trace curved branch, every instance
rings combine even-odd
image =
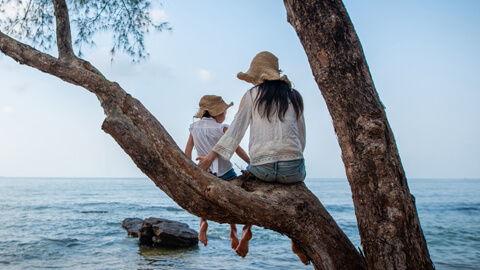
[[[313,262],[317,269],[363,269],[363,259],[317,198],[309,191],[303,183],[293,185],[271,184],[245,178],[241,178],[228,182],[223,181],[196,166],[180,149],[161,125],[143,106],[140,102],[126,94],[123,102],[105,121],[102,128],[111,135],[147,176],[182,207],[191,213],[221,223],[245,223],[257,225],[286,235],[295,240]]]

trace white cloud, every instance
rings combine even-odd
[[[165,10],[161,9],[152,9],[148,12],[150,13],[152,22],[156,24],[167,22],[169,19],[168,15],[166,14]]]
[[[6,106],[4,107],[0,110],[4,113],[12,113],[14,112],[14,108],[9,106]]]
[[[206,82],[211,81],[213,78],[213,74],[209,71],[204,69],[200,69],[198,72],[197,76],[199,80]]]

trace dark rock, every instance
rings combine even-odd
[[[133,236],[136,231],[139,238],[139,244],[153,246],[157,246],[175,248],[180,248],[193,246],[198,244],[198,233],[194,230],[189,228],[187,224],[165,219],[151,217],[145,220],[128,218],[122,222],[122,226],[127,230],[128,234]]]
[[[138,237],[138,232],[142,225],[143,221],[142,219],[138,218],[126,218],[122,223],[122,227],[126,229],[129,236],[134,237]]]

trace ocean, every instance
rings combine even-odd
[[[258,227],[253,227],[253,238],[250,243],[250,251],[246,258],[240,258],[230,247],[228,224],[209,223],[209,245],[183,249],[148,248],[138,245],[136,238],[128,237],[121,224],[125,218],[138,218],[159,217],[187,223],[190,227],[198,231],[199,218],[183,210],[147,178],[131,179],[63,178],[0,178],[0,269],[259,269],[313,269],[312,265],[304,266],[290,250],[290,240],[286,236]],[[410,192],[416,197],[417,209],[432,259],[437,269],[480,269],[480,179],[409,179]],[[346,179],[307,179],[305,183],[321,201],[355,246],[360,246],[349,185]]]

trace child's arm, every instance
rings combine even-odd
[[[192,135],[190,134],[189,136],[185,150],[186,151],[184,151],[188,158],[189,157],[191,160],[192,156],[192,152],[194,145],[194,143]]]
[[[250,159],[247,153],[246,153],[242,147],[238,146],[236,150],[236,154],[248,164],[250,161]]]

